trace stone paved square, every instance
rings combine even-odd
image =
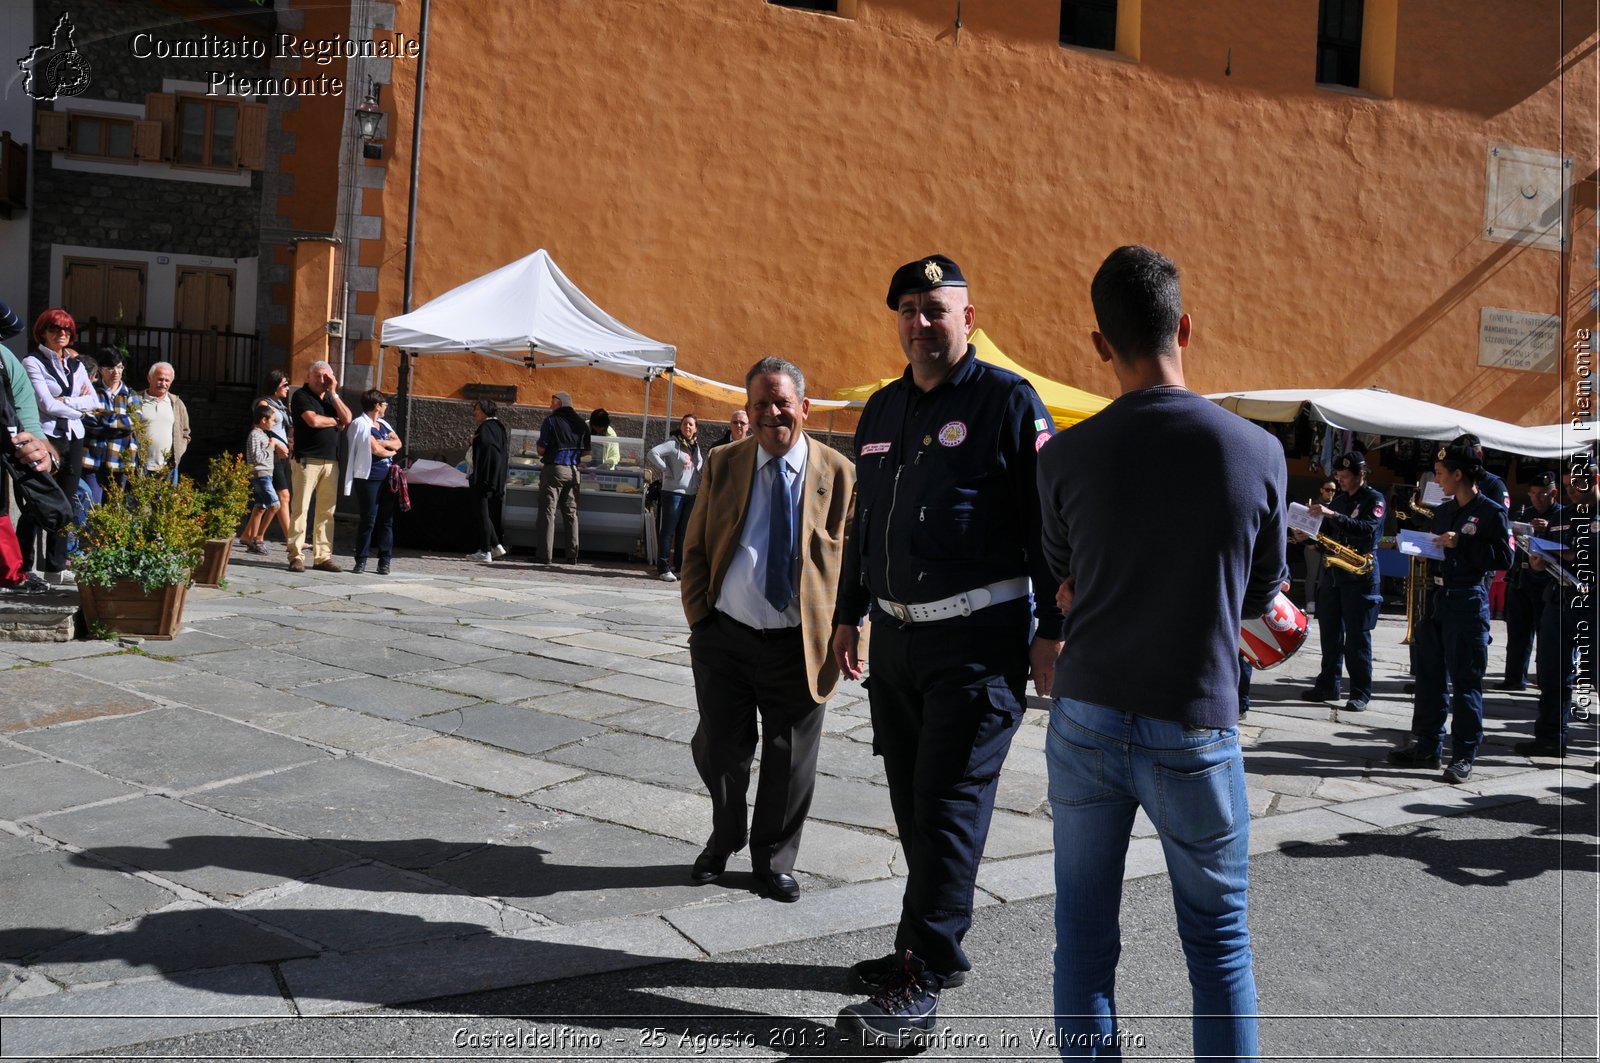
[[[48,813],[139,792],[136,788],[71,765],[45,760],[37,760],[0,771],[0,818],[22,821],[42,813]]]
[[[536,754],[598,733],[600,728],[595,725],[518,706],[486,703],[417,718],[413,723],[454,736],[468,738],[518,752]]]
[[[59,724],[143,712],[157,707],[157,703],[128,690],[46,666],[9,669],[0,681],[0,734],[21,732]]]

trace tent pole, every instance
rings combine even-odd
[[[400,410],[400,434],[402,445],[400,456],[402,466],[409,466],[409,450],[411,415],[411,400],[412,396],[411,381],[412,371],[410,350],[401,349],[397,381],[397,397]]]
[[[665,434],[667,438],[671,438],[672,432],[672,419],[674,388],[674,381],[673,377],[669,372],[668,377],[668,390],[667,394],[665,418],[666,422],[665,427]]]
[[[645,385],[644,410],[641,431],[641,440],[648,441],[648,430],[651,386],[653,381],[653,374],[647,374],[645,378]],[[647,441],[644,449],[648,449]],[[641,453],[641,462],[644,457]]]

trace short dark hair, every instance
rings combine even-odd
[[[264,385],[265,392],[270,395],[276,391],[279,386],[289,379],[287,374],[282,369],[273,369],[266,374]]]
[[[270,418],[275,417],[277,411],[274,407],[264,402],[256,404],[253,408],[253,420],[259,421],[265,418]]]
[[[589,419],[589,423],[592,428],[604,430],[610,426],[610,417],[608,412],[603,408],[597,408],[592,411]]]
[[[1166,352],[1177,332],[1182,314],[1179,270],[1167,257],[1145,246],[1131,245],[1118,248],[1105,259],[1091,283],[1091,297],[1099,331],[1120,357],[1126,360],[1156,356]]]
[[[479,398],[474,401],[474,406],[483,413],[485,417],[494,417],[497,412],[497,406],[493,400],[486,398]]]
[[[377,406],[388,401],[387,395],[379,389],[373,388],[362,393],[361,402],[363,412],[369,412],[377,408]]]

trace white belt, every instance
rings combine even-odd
[[[879,598],[876,603],[887,613],[901,622],[921,623],[968,615],[992,605],[1003,603],[1023,597],[1029,593],[1030,581],[1028,577],[1016,577],[977,588],[936,601],[909,605]]]

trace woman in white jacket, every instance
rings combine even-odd
[[[388,484],[393,457],[401,448],[401,438],[383,417],[388,405],[387,397],[376,388],[363,393],[361,400],[363,413],[352,421],[347,431],[350,448],[344,476],[344,494],[350,495],[354,486],[360,514],[352,572],[364,573],[369,552],[375,544],[378,557],[377,574],[388,575],[391,567],[395,497]]]
[[[683,542],[705,457],[698,443],[697,420],[693,414],[686,414],[672,438],[648,452],[648,461],[660,477],[661,488],[658,505],[657,544],[658,553],[657,564],[660,579],[674,583],[682,563]]]

